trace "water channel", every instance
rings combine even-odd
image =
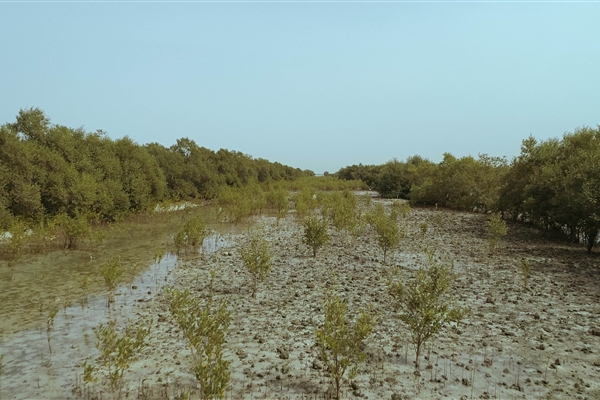
[[[95,346],[96,338],[93,329],[114,318],[121,322],[130,320],[134,321],[136,317],[133,303],[151,301],[158,292],[172,281],[170,273],[178,266],[178,256],[168,253],[160,261],[149,266],[130,283],[120,286],[115,292],[115,302],[108,308],[106,294],[92,294],[81,300],[79,304],[60,308],[53,320],[38,328],[21,331],[0,344],[0,354],[4,354],[2,374],[0,376],[0,399],[32,399],[32,393],[38,393],[40,398],[66,398],[78,378],[76,374],[82,375],[82,368],[74,369],[74,365],[81,365],[85,359],[96,352]],[[199,251],[208,255],[229,245],[227,238],[217,233],[205,238]],[[60,397],[56,397],[53,393],[65,393]]]

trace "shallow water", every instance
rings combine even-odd
[[[0,344],[0,354],[4,354],[2,375],[0,379],[0,399],[64,398],[75,385],[82,371],[81,365],[86,358],[96,353],[95,345],[96,339],[93,328],[114,318],[120,322],[135,320],[136,316],[132,305],[136,302],[153,301],[154,294],[170,283],[170,273],[178,264],[178,257],[170,253],[163,257],[161,261],[150,266],[134,279],[133,283],[120,286],[115,292],[115,302],[108,308],[106,294],[90,295],[80,299],[79,304],[61,308],[60,299],[56,298],[56,306],[59,310],[51,324],[45,323],[37,328],[19,332]],[[229,245],[226,238],[217,233],[205,239],[199,251],[209,254]],[[53,394],[64,393],[58,397]]]

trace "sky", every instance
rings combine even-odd
[[[521,141],[531,135],[540,140],[557,137],[585,125],[595,127],[600,123],[600,2],[375,2],[371,1],[219,2],[8,2],[0,0],[0,124],[14,122],[19,110],[37,106],[56,124],[93,131],[101,129],[114,139],[128,136],[140,144],[157,142],[169,147],[182,137],[193,139],[198,145],[215,150],[224,148],[320,173],[355,164],[381,164],[393,158],[403,160],[415,153],[438,163],[446,151],[458,157],[483,153],[511,158],[519,154]]]

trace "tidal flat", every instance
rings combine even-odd
[[[127,373],[123,398],[179,398],[186,393],[198,398],[197,384],[191,372],[191,351],[169,309],[168,298],[160,288],[168,284],[203,297],[208,292],[209,270],[216,273],[212,296],[227,301],[232,318],[225,345],[225,357],[230,363],[231,379],[224,398],[324,399],[332,392],[316,347],[315,330],[323,323],[323,303],[325,290],[335,290],[346,300],[351,317],[360,309],[372,304],[379,314],[379,322],[365,345],[367,356],[352,384],[343,385],[342,398],[396,399],[521,398],[600,398],[600,293],[598,289],[600,274],[597,257],[587,255],[584,248],[548,238],[531,226],[508,223],[508,234],[491,254],[486,246],[485,214],[416,208],[397,222],[407,233],[384,263],[383,254],[370,229],[356,239],[330,229],[332,241],[313,258],[311,249],[302,243],[302,226],[291,212],[278,223],[272,215],[255,218],[254,225],[261,225],[274,252],[273,268],[254,299],[251,295],[250,277],[238,253],[247,237],[247,226],[219,234],[206,241],[204,251],[165,257],[159,263],[153,262],[150,245],[144,271],[133,274],[117,291],[115,308],[111,312],[101,291],[89,295],[86,305],[74,303],[58,310],[51,335],[52,354],[48,350],[45,315],[34,301],[25,322],[19,325],[19,306],[3,300],[2,338],[0,354],[4,354],[0,393],[2,399],[42,399],[113,398],[109,388],[100,381],[82,389],[82,363],[97,356],[93,329],[98,322],[115,316],[119,322],[151,326],[146,346]],[[385,282],[394,267],[409,275],[425,264],[425,249],[433,250],[439,258],[453,261],[457,277],[451,290],[458,306],[470,308],[470,312],[458,325],[445,327],[422,351],[420,370],[415,374],[415,352],[408,329],[398,320],[398,312]],[[531,263],[530,277],[524,285],[518,265],[524,258]],[[40,282],[39,293],[57,284],[48,280]],[[18,274],[2,285],[17,285],[22,277]],[[87,254],[79,254],[79,263],[91,262]],[[372,199],[389,207],[390,200]],[[158,243],[168,240],[167,228]],[[427,222],[427,232],[420,229]]]

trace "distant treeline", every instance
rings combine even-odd
[[[8,123],[0,127],[0,228],[7,229],[15,217],[29,222],[58,215],[71,217],[93,215],[100,219],[113,220],[122,216],[154,207],[159,201],[216,197],[223,186],[242,187],[249,184],[267,184],[271,182],[288,181],[315,175],[312,171],[302,170],[262,159],[256,159],[242,153],[222,149],[216,152],[199,146],[192,140],[186,138],[178,139],[175,144],[168,148],[156,143],[141,145],[126,137],[114,141],[101,131],[92,132],[51,124],[49,119],[40,109],[33,108],[19,111],[15,123]]]
[[[340,169],[335,175],[342,179],[360,179],[384,197],[408,199],[413,205],[436,205],[464,210],[493,211],[501,212],[504,217],[534,224],[547,230],[558,231],[573,241],[585,243],[589,252],[597,240],[600,229],[600,125],[595,129],[588,127],[578,128],[572,133],[565,134],[562,139],[553,139],[539,142],[531,136],[523,141],[520,155],[509,162],[505,159],[480,154],[477,159],[469,156],[458,158],[446,153],[441,163],[434,163],[419,156],[410,157],[404,162],[393,160],[381,165],[353,165]]]

